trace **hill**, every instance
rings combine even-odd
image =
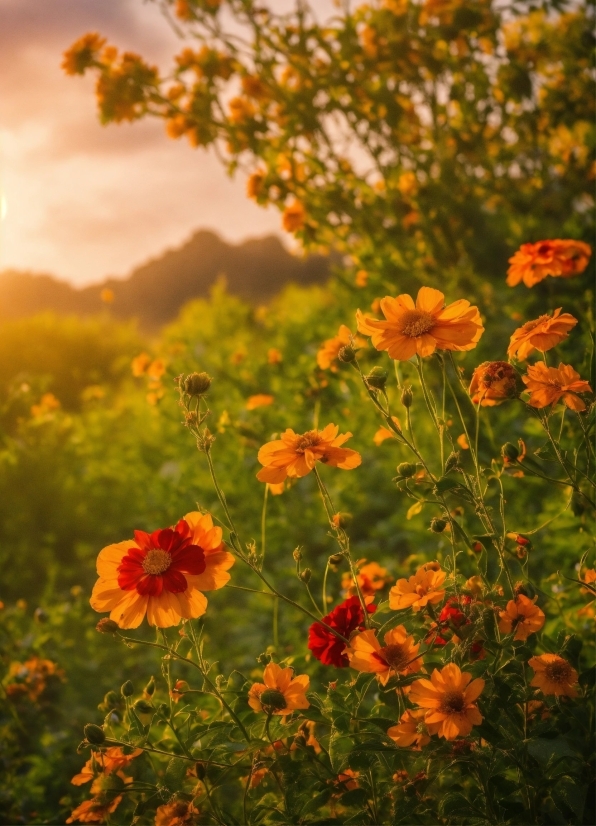
[[[155,328],[175,318],[181,306],[193,298],[205,296],[218,277],[225,276],[229,292],[253,301],[265,301],[290,281],[304,285],[324,282],[329,272],[330,260],[319,255],[303,259],[294,256],[287,251],[276,236],[248,240],[236,245],[229,244],[211,231],[202,230],[197,232],[181,247],[167,251],[137,268],[125,280],[109,279],[102,283],[78,289],[51,276],[12,271],[0,273],[0,320],[21,318],[45,311],[67,314],[88,315],[96,314],[102,307],[101,293],[106,288],[112,290],[115,297],[110,309],[114,316],[123,319],[136,318],[143,328]]]

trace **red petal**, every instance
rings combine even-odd
[[[181,572],[170,567],[159,579],[163,579],[163,585],[167,591],[177,593],[185,591],[187,587],[187,581],[185,577]]]
[[[201,547],[194,545],[189,545],[176,550],[172,554],[172,569],[192,575],[197,575],[202,573],[206,570],[205,553]]]
[[[147,550],[158,547],[154,541],[155,533],[150,535],[144,531],[136,530],[134,532],[135,540],[140,548],[146,551]]]
[[[148,575],[137,584],[137,592],[141,595],[159,596],[162,593],[164,585],[162,576],[158,575]]]

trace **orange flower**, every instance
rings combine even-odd
[[[142,749],[136,749],[128,755],[125,755],[120,747],[109,747],[106,751],[92,756],[85,764],[80,773],[74,776],[71,780],[71,784],[79,786],[90,781],[99,773],[106,775],[119,772],[121,769],[127,766],[137,757],[142,753]]]
[[[198,821],[199,810],[194,807],[193,803],[182,800],[175,800],[171,802],[160,806],[156,809],[155,826],[194,826]]]
[[[363,288],[367,286],[369,276],[368,271],[361,269],[356,272],[355,281],[355,285],[360,288]]]
[[[306,214],[305,209],[301,202],[295,199],[293,202],[285,207],[282,217],[282,225],[284,230],[288,232],[295,232],[300,230],[304,227]]]
[[[590,385],[587,381],[581,380],[579,374],[569,365],[560,364],[558,368],[548,367],[545,362],[541,361],[533,365],[528,366],[527,373],[522,379],[530,393],[529,405],[535,408],[543,408],[550,404],[555,405],[562,399],[564,404],[569,408],[576,411],[582,411],[586,410],[586,403],[576,394],[593,392]]]
[[[440,670],[434,669],[429,679],[420,679],[412,684],[409,697],[411,701],[428,710],[425,716],[425,724],[432,725],[438,724],[437,731],[438,735],[448,740],[456,739],[459,735],[467,736],[474,725],[480,724],[483,719],[475,702],[484,689],[485,681],[480,678],[472,680],[472,674],[461,671],[456,664],[450,663]]]
[[[101,797],[95,797],[89,800],[85,801],[73,810],[70,817],[66,820],[66,824],[70,824],[76,821],[83,823],[103,823],[106,819],[108,815],[114,812],[122,800],[122,795],[119,795],[109,802],[107,802]]]
[[[143,352],[134,358],[131,363],[131,367],[132,373],[134,377],[138,377],[142,376],[146,373],[148,368],[152,361],[150,357],[147,353]]]
[[[420,645],[413,642],[415,637],[408,635],[404,625],[399,625],[386,633],[384,637],[384,644],[382,647],[374,630],[366,630],[353,636],[345,653],[348,658],[350,666],[357,671],[376,674],[381,685],[386,685],[390,678],[399,674],[404,675],[421,671],[423,664],[421,657],[417,656]]]
[[[44,393],[42,396],[38,404],[32,405],[31,410],[31,415],[34,417],[39,417],[47,415],[60,408],[60,401],[55,397],[53,393]]]
[[[510,358],[514,357],[520,360],[525,360],[535,350],[546,352],[568,337],[569,332],[578,322],[570,313],[561,313],[561,307],[554,311],[553,316],[546,314],[535,320],[527,322],[515,331],[511,337],[507,353]]]
[[[494,362],[485,362],[479,365],[474,371],[469,389],[469,393],[474,404],[479,404],[483,406],[495,406],[500,404],[505,400],[515,398],[518,394],[518,374],[508,362],[496,361]]]
[[[322,369],[328,369],[333,363],[337,359],[339,351],[342,347],[350,344],[351,332],[349,328],[345,325],[341,325],[339,329],[338,333],[335,337],[325,340],[317,353],[317,365]]]
[[[474,349],[484,330],[478,309],[463,299],[444,307],[444,294],[435,289],[423,287],[419,290],[415,305],[411,297],[405,293],[394,298],[387,296],[381,300],[380,307],[385,317],[383,321],[368,317],[357,311],[358,332],[371,336],[373,345],[379,350],[386,350],[392,359],[408,360],[417,354],[423,357],[432,355],[436,349],[461,351]]]
[[[419,750],[424,746],[430,742],[430,735],[437,733],[440,724],[425,724],[424,719],[426,712],[424,709],[407,709],[402,715],[398,724],[389,728],[386,734],[400,746],[404,747],[413,746],[415,750]]]
[[[263,675],[264,684],[258,683],[253,684],[249,691],[248,698],[249,705],[254,711],[280,715],[289,715],[293,710],[308,708],[310,704],[305,693],[309,687],[309,677],[305,675],[293,676],[293,668],[283,668],[275,663],[270,663],[265,667]]]
[[[389,429],[383,426],[381,426],[376,432],[373,437],[373,441],[376,446],[380,445],[386,440],[394,437],[395,434]]]
[[[64,52],[63,59],[61,67],[67,75],[83,74],[88,67],[92,65],[106,40],[97,33],[88,33],[75,42],[68,50]]]
[[[64,681],[64,672],[53,661],[34,656],[24,662],[12,662],[9,667],[8,674],[8,682],[5,688],[6,694],[14,699],[25,694],[31,702],[36,702],[46,689],[49,682]]]
[[[146,613],[149,624],[161,627],[167,627],[178,624],[181,618],[195,618],[205,613],[208,601],[201,591],[219,589],[231,579],[228,570],[234,563],[234,557],[224,549],[221,528],[213,526],[211,515],[193,512],[188,514],[173,527],[148,534],[143,531],[135,531],[135,539],[107,546],[99,554],[97,564],[99,579],[94,587],[90,602],[92,607],[99,612],[110,612],[110,617],[122,628],[138,628]]]
[[[264,779],[267,774],[268,774],[269,770],[267,767],[263,767],[259,768],[254,768],[251,770],[250,781],[249,787],[252,789],[258,787]]]
[[[535,673],[530,685],[538,688],[545,694],[552,694],[558,696],[576,697],[578,693],[575,687],[578,679],[578,673],[566,660],[557,655],[547,653],[539,656],[532,657],[528,663]]]
[[[357,575],[357,581],[361,591],[364,596],[371,596],[384,587],[392,578],[388,571],[376,562],[370,562],[362,565],[367,560],[360,560],[357,564],[359,567]],[[357,594],[357,589],[350,573],[346,572],[342,578],[342,586],[348,596]]]
[[[543,627],[545,622],[545,615],[542,610],[535,605],[533,600],[522,594],[518,594],[515,600],[511,600],[507,603],[506,610],[499,613],[499,621],[498,626],[501,633],[508,634],[515,630],[514,640],[526,640],[530,634],[535,633]]]
[[[278,364],[282,362],[283,358],[281,351],[275,348],[269,348],[267,356],[267,360],[269,364]]]
[[[268,406],[274,403],[274,397],[270,395],[266,394],[257,394],[248,398],[245,406],[248,411],[253,410],[263,406]]]
[[[508,286],[514,286],[522,281],[528,287],[532,287],[548,276],[563,277],[569,277],[579,274],[584,271],[587,266],[591,253],[591,249],[589,245],[579,241],[556,239],[523,244],[519,250],[509,259],[510,266],[507,275],[507,282]]]
[[[265,444],[259,451],[258,460],[264,466],[256,476],[260,481],[275,484],[282,482],[289,476],[299,478],[308,474],[315,466],[317,461],[344,469],[352,469],[360,465],[361,457],[359,453],[351,449],[340,447],[351,437],[351,433],[338,435],[339,428],[333,424],[329,424],[322,431],[312,430],[300,435],[289,428],[282,434],[282,438]]]
[[[429,603],[434,604],[442,602],[446,591],[440,587],[446,578],[446,573],[433,563],[426,563],[419,567],[415,574],[407,579],[399,579],[389,592],[389,604],[391,609],[400,610],[410,607],[415,611],[419,611]]]
[[[349,790],[348,791],[360,788],[358,779],[360,773],[349,768],[338,774],[335,784],[341,787],[343,791]]]

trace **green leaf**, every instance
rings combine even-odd
[[[368,794],[363,788],[357,788],[348,791],[341,795],[341,804],[345,806],[352,806],[365,807],[368,801]]]
[[[406,519],[410,521],[413,517],[421,512],[424,504],[423,502],[418,501],[413,504],[408,510],[406,514]]]
[[[300,817],[302,818],[308,814],[316,812],[326,804],[331,796],[333,789],[330,787],[320,792],[304,805],[300,811]]]
[[[442,799],[440,805],[440,811],[442,815],[447,817],[452,814],[456,814],[460,816],[470,811],[470,805],[468,801],[462,793],[457,791],[447,793]]]
[[[529,753],[536,761],[545,766],[553,759],[578,757],[577,753],[573,750],[567,740],[562,737],[557,737],[552,739],[542,738],[535,738],[527,742],[527,749]]]
[[[189,765],[189,761],[176,757],[172,757],[168,763],[163,780],[163,785],[171,792],[177,792],[181,787],[185,778],[187,769]]]

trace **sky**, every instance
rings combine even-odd
[[[139,52],[151,62],[166,68],[181,44],[160,13],[157,4],[140,0],[0,0],[0,196],[2,219],[0,226],[0,267],[48,273],[77,285],[100,281],[108,276],[125,277],[135,266],[181,244],[198,228],[213,229],[230,242],[281,232],[279,212],[261,208],[246,197],[243,176],[231,181],[214,155],[166,137],[162,121],[152,120],[102,127],[97,120],[92,77],[67,77],[60,68],[62,51],[86,31],[98,31],[117,47]],[[293,0],[269,0],[276,10],[285,9]],[[329,0],[318,0],[318,4],[330,5]]]

